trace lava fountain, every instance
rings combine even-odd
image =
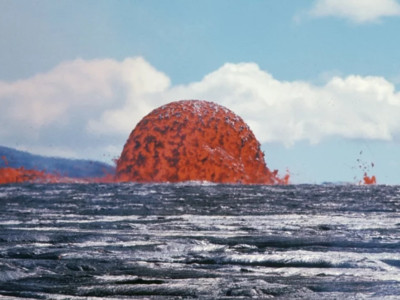
[[[363,180],[362,184],[368,185],[372,185],[376,184],[376,177],[374,175],[370,176],[369,177],[367,173],[364,173]]]
[[[129,182],[161,182],[206,181],[224,183],[262,184],[287,184],[289,179],[288,174],[283,178],[279,178],[276,171],[270,171],[267,167],[264,160],[264,154],[260,149],[260,144],[246,123],[238,116],[226,108],[211,102],[196,100],[183,100],[181,101],[173,102],[155,109],[140,121],[131,133],[117,162],[116,181]]]

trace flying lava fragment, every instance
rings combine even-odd
[[[263,153],[260,149],[260,145],[251,130],[241,118],[226,108],[211,102],[198,100],[183,100],[181,101],[173,102],[155,109],[140,121],[131,133],[117,162],[116,181],[129,182],[161,182],[206,181],[224,183],[262,184],[288,184],[289,175],[279,179],[276,171],[270,171],[265,164]]]
[[[376,184],[376,177],[374,175],[370,176],[369,177],[367,173],[364,173],[363,179],[363,183],[362,184],[368,185],[372,185]]]
[[[375,162],[367,163],[360,158],[357,159],[358,166],[360,169],[364,171],[364,173],[362,181],[359,182],[359,184],[364,185],[373,185],[377,183],[377,180],[375,175],[369,176],[368,173],[369,173],[371,168],[374,168],[375,164],[373,163]],[[363,151],[360,151],[360,155],[362,155]]]

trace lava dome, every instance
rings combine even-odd
[[[193,181],[207,181],[221,183],[265,184],[287,183],[287,179],[278,179],[276,171],[271,172],[267,167],[259,143],[250,129],[242,119],[227,108],[208,101],[192,100],[183,100],[181,101],[173,102],[155,109],[140,121],[131,133],[117,162],[116,180],[124,182],[170,182]]]

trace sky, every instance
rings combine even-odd
[[[182,99],[199,99],[213,101],[228,108],[243,118],[260,142],[268,167],[282,174],[289,170],[292,183],[313,183],[334,182],[359,183],[365,172],[376,177],[380,184],[400,184],[400,39],[400,2],[396,0],[201,0],[141,0],[104,1],[100,0],[0,0],[0,145],[44,155],[91,159],[109,162],[118,157],[129,134],[141,118],[163,104]]]

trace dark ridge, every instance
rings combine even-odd
[[[327,240],[321,237],[309,238],[287,238],[279,236],[260,237],[250,236],[242,236],[226,238],[212,237],[208,237],[209,241],[214,244],[234,246],[244,244],[255,246],[260,249],[270,248],[271,247],[284,249],[297,248],[312,247],[333,248],[372,249],[396,249],[400,246],[399,242],[384,243],[377,241],[351,241],[338,238]],[[193,237],[199,239],[201,237]]]
[[[267,260],[250,262],[246,261],[238,261],[227,259],[222,257],[218,258],[196,259],[191,259],[187,260],[187,264],[214,265],[228,265],[251,266],[258,266],[276,268],[288,267],[305,268],[331,268],[335,267],[346,268],[350,268],[352,267],[348,264],[333,265],[332,263],[325,261],[317,261],[313,262],[301,261],[294,262],[286,261],[277,261]]]
[[[62,176],[78,178],[101,177],[107,174],[114,174],[115,168],[112,166],[105,163],[91,160],[75,159],[70,159],[55,157],[47,157],[39,155],[35,155],[28,152],[18,150],[2,146],[0,146],[0,168],[7,167],[18,168],[23,167],[26,169],[33,169],[47,172],[48,173],[58,174]]]
[[[400,260],[390,259],[386,259],[388,260],[383,260],[381,261],[391,266],[395,266],[394,267],[400,268]]]
[[[160,285],[162,286],[143,285],[137,285],[129,287],[122,287],[118,288],[111,286],[100,286],[89,289],[84,290],[78,293],[79,296],[88,297],[105,297],[128,296],[152,296],[175,297],[179,298],[184,297],[196,297],[196,291],[182,287],[171,287]]]
[[[157,279],[150,280],[152,279],[135,278],[137,279],[119,281],[116,281],[115,284],[122,285],[129,285],[144,284],[142,285],[151,284],[162,284],[166,282],[162,280],[155,280]]]

